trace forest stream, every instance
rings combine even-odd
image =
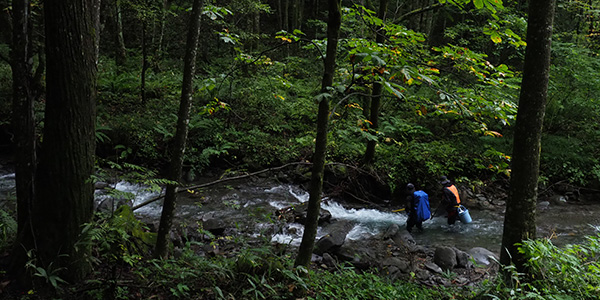
[[[300,243],[304,226],[296,223],[281,224],[273,221],[277,218],[275,212],[286,207],[297,205],[308,200],[308,192],[299,186],[255,178],[228,184],[215,185],[195,193],[181,193],[178,202],[176,217],[179,222],[195,223],[212,219],[235,228],[235,234],[243,234],[249,237],[270,237],[271,241],[296,246]],[[458,223],[453,226],[446,225],[446,218],[442,214],[424,223],[424,231],[412,234],[416,242],[421,245],[453,246],[462,249],[482,247],[499,254],[501,243],[503,216],[501,211],[468,209],[473,221],[469,224]],[[593,235],[600,231],[600,202],[595,204],[579,205],[550,206],[537,212],[538,237],[551,237],[555,246],[581,242],[586,235]],[[406,214],[390,212],[398,207],[392,206],[389,210],[383,209],[349,208],[334,199],[325,198],[322,202],[322,209],[329,211],[333,219],[350,221],[354,226],[345,239],[359,240],[382,232],[392,224],[397,224],[402,230],[406,222]],[[133,207],[157,196],[158,192],[149,192],[142,186],[125,182],[118,182],[111,187],[134,195]],[[135,210],[136,215],[148,223],[157,223],[160,217],[161,201],[157,201]],[[0,176],[0,199],[5,200],[10,192],[14,193],[14,174],[5,171]],[[96,202],[99,204],[111,198],[101,190],[96,190]],[[327,233],[320,227],[317,238]]]

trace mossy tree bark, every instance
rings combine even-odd
[[[506,265],[514,263],[518,271],[525,272],[525,259],[522,254],[518,252],[515,244],[527,239],[534,239],[536,235],[536,208],[542,128],[547,100],[547,89],[548,85],[551,51],[551,41],[555,2],[554,0],[536,0],[529,2],[529,16],[527,34],[527,45],[525,57],[523,76],[515,129],[512,170],[509,195],[505,217],[500,262]]]
[[[194,0],[187,39],[186,52],[184,62],[184,73],[178,118],[174,140],[171,153],[171,159],[169,167],[169,180],[179,182],[181,178],[182,168],[188,131],[193,92],[193,79],[195,71],[198,43],[200,32],[200,18],[203,4],[203,0]],[[177,185],[167,185],[158,233],[155,254],[156,257],[165,257],[168,252],[168,239],[174,215],[177,190]]]
[[[309,194],[309,200],[304,232],[297,257],[295,261],[295,266],[308,266],[311,258],[316,236],[320,209],[323,179],[327,140],[327,132],[329,112],[329,101],[328,97],[322,97],[319,106],[317,118],[317,131],[312,171]],[[335,70],[339,31],[341,24],[341,5],[339,0],[329,0],[328,5],[329,15],[327,31],[327,45],[326,56],[324,66],[324,74],[322,80],[322,93],[332,93],[331,89]]]
[[[97,0],[48,0],[44,3],[45,21],[47,69],[46,80],[46,105],[44,131],[39,163],[35,178],[35,196],[31,210],[31,222],[26,224],[30,227],[24,230],[17,243],[23,246],[20,252],[13,253],[17,262],[24,263],[30,250],[35,255],[36,265],[49,271],[51,264],[53,269],[65,269],[58,275],[71,282],[76,282],[82,279],[89,270],[89,264],[85,262],[90,249],[86,247],[75,247],[80,238],[82,225],[91,221],[93,210],[93,183],[91,179],[94,168],[96,105],[96,40],[95,15],[97,7]]]

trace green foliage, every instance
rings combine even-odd
[[[102,126],[97,133],[100,149],[112,149],[117,145],[123,145],[130,150],[128,161],[157,160],[164,158],[166,150],[165,144],[169,139],[169,133],[174,130],[179,90],[181,79],[179,73],[169,72],[156,74],[148,70],[146,92],[148,98],[146,106],[142,107],[139,92],[139,80],[137,71],[118,70],[112,61],[100,60],[98,86],[98,100],[100,104],[98,111],[98,124]],[[152,117],[148,118],[151,111]]]
[[[342,266],[335,272],[324,272],[310,271],[308,276],[312,279],[308,281],[309,287],[307,294],[307,299],[434,299],[444,296],[444,292],[431,289],[407,282],[391,282],[373,273],[367,272],[358,272],[353,267]]]
[[[80,240],[76,246],[79,247],[85,247],[94,246],[93,249],[100,261],[90,261],[95,263],[106,262],[112,264],[125,264],[133,266],[146,255],[155,242],[155,233],[150,233],[145,224],[138,220],[129,206],[124,205],[117,208],[113,215],[100,215],[96,223],[87,224],[83,228]]]
[[[58,268],[54,266],[54,261],[51,262],[46,266],[39,265],[36,257],[35,250],[32,249],[27,252],[28,259],[25,265],[26,270],[34,277],[42,280],[44,284],[50,287],[55,291],[61,291],[63,284],[68,283],[59,276],[67,269],[64,267],[60,267]],[[64,254],[59,256],[65,256]]]
[[[597,176],[593,171],[593,166],[597,165],[600,158],[596,150],[599,146],[599,126],[597,120],[600,113],[598,99],[592,96],[600,86],[600,82],[597,78],[597,71],[600,66],[600,60],[588,50],[579,48],[570,43],[563,43],[559,41],[553,43],[553,55],[555,63],[553,63],[550,74],[549,96],[544,126],[546,132],[542,140],[542,154],[541,167],[544,175],[553,180],[566,179],[573,183],[584,185],[593,180],[597,180]]]
[[[5,63],[4,61],[0,60],[0,124],[7,124],[10,120],[9,116],[10,116],[12,105],[12,71],[9,64]],[[0,43],[0,53],[8,53],[8,47]]]
[[[600,236],[589,236],[585,242],[581,244],[569,245],[563,248],[558,248],[548,239],[528,240],[519,245],[519,251],[525,255],[527,262],[528,274],[515,273],[514,266],[505,266],[505,273],[509,278],[500,279],[498,285],[484,297],[475,299],[600,299],[600,264],[598,260],[600,256]]]
[[[439,172],[483,179],[509,175],[510,168],[510,139],[516,113],[526,22],[523,12],[516,4],[499,1],[448,1],[437,18],[448,26],[439,41],[433,41],[412,22],[383,21],[377,17],[372,3],[344,8],[334,89],[321,94],[322,54],[327,43],[322,38],[327,27],[321,16],[303,24],[302,31],[294,28],[265,37],[263,28],[257,28],[255,16],[260,16],[260,24],[275,23],[275,10],[259,0],[206,2],[203,18],[203,45],[199,53],[193,110],[184,164],[198,174],[212,167],[255,169],[311,158],[317,102],[320,97],[331,97],[332,108],[327,159],[359,164],[367,141],[377,141],[375,164],[377,173],[391,182],[399,180],[424,180],[437,177]],[[97,133],[101,156],[110,156],[112,160],[147,164],[155,168],[163,167],[169,156],[169,144],[173,136],[181,77],[181,39],[177,41],[189,3],[174,3],[169,10],[164,49],[169,49],[159,67],[148,69],[147,85],[149,100],[144,106],[139,98],[139,49],[131,48],[129,64],[118,69],[110,59],[102,55],[99,76],[99,129]],[[597,102],[592,95],[598,90],[596,70],[600,69],[596,57],[578,45],[566,43],[576,41],[570,34],[557,35],[553,48],[550,100],[546,120],[542,164],[543,176],[552,180],[567,177],[573,182],[584,184],[598,177],[594,168],[600,159],[593,151],[600,136]],[[383,85],[380,121],[376,131],[366,116],[369,98],[375,83]],[[126,5],[129,12],[160,11],[155,2],[147,9],[139,7],[145,1],[135,0]],[[374,33],[381,26],[386,37],[382,43],[374,43]],[[567,138],[576,138],[571,146],[563,141]]]
[[[595,175],[591,172],[594,166],[598,164],[598,158],[592,156],[596,149],[596,144],[580,140],[576,137],[566,137],[554,135],[544,135],[542,141],[541,166],[544,174],[551,178],[564,178],[575,184],[582,185],[587,184],[589,180],[595,179]]]
[[[6,211],[0,208],[0,252],[7,251],[12,246],[14,241],[16,237],[17,229],[17,225],[16,221],[13,216]]]

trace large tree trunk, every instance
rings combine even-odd
[[[13,107],[12,125],[14,133],[16,146],[15,153],[15,163],[17,207],[18,236],[21,236],[29,219],[31,204],[34,198],[34,179],[37,161],[36,154],[36,142],[34,108],[34,93],[32,89],[32,68],[30,56],[29,22],[30,0],[14,0],[13,5],[13,43],[11,51],[12,55]]]
[[[379,111],[381,99],[381,95],[383,90],[381,82],[375,82],[373,86],[371,102],[369,106],[370,110],[370,115],[369,119],[371,123],[370,127],[370,131],[375,135],[378,129],[379,119]],[[372,163],[374,159],[375,155],[375,149],[377,144],[377,140],[368,140],[364,158],[364,163],[368,165]],[[381,0],[379,9],[378,14],[378,18],[385,22],[387,10],[388,2],[387,0]],[[385,33],[382,25],[377,31],[376,42],[379,43],[383,43],[385,40]]]
[[[75,247],[81,232],[81,225],[91,221],[93,210],[93,184],[91,179],[94,165],[95,136],[96,65],[94,16],[97,0],[45,0],[47,79],[47,85],[44,139],[40,154],[40,160],[35,179],[35,196],[32,209],[31,228],[25,229],[18,243],[23,245],[22,251],[15,254],[20,263],[28,250],[33,250],[37,265],[48,270],[50,265],[54,268],[65,268],[59,276],[72,282],[82,279],[89,269],[86,259],[90,250],[86,247]]]
[[[327,133],[329,110],[329,101],[327,97],[323,97],[319,104],[317,120],[317,131],[310,186],[308,207],[304,233],[295,263],[296,266],[308,266],[311,258],[316,236],[321,199],[327,140]],[[321,93],[331,92],[327,89],[332,86],[335,69],[339,31],[341,24],[341,5],[339,0],[328,0],[329,17],[327,31],[327,47]]]
[[[513,161],[509,195],[505,217],[502,244],[501,263],[507,265],[512,261],[520,272],[525,271],[525,260],[522,254],[518,252],[515,244],[527,239],[534,239],[536,235],[535,213],[537,194],[542,127],[547,99],[547,89],[549,76],[551,41],[554,10],[554,0],[538,0],[530,1],[526,51],[522,84],[516,123],[513,154]]]
[[[194,0],[187,41],[181,98],[174,144],[171,151],[172,155],[169,168],[169,180],[179,182],[181,175],[188,129],[189,117],[192,104],[193,86],[193,79],[195,71],[197,48],[200,32],[200,18],[203,2],[202,0]],[[171,227],[175,206],[177,185],[168,185],[166,191],[158,234],[155,255],[157,257],[165,257],[167,253],[169,232]]]

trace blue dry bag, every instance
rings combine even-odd
[[[430,205],[428,199],[428,194],[421,190],[418,191],[415,191],[413,195],[416,206],[417,217],[417,221],[421,222],[424,221],[429,220],[431,217]]]

